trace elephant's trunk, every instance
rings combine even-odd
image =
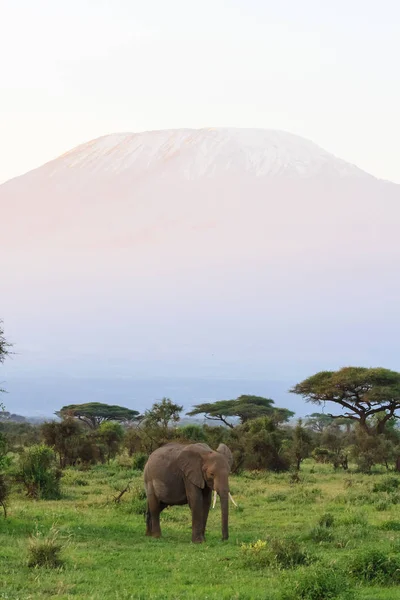
[[[227,540],[229,536],[228,528],[229,510],[229,498],[228,493],[223,493],[225,494],[220,494],[221,507],[222,527],[222,539]]]

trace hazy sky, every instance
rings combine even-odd
[[[0,0],[0,182],[40,165],[78,144],[106,133],[164,128],[219,126],[259,127],[284,129],[311,139],[326,149],[378,176],[400,182],[399,140],[400,136],[400,82],[398,64],[400,53],[400,2],[396,0],[227,0],[43,0]]]

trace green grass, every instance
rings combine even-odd
[[[357,577],[357,556],[361,565],[369,564],[371,552],[375,552],[381,562],[385,556],[396,556],[400,553],[397,486],[383,474],[370,475],[335,473],[327,466],[303,465],[300,483],[290,483],[290,476],[252,472],[231,478],[231,489],[240,509],[230,508],[230,540],[221,542],[219,502],[210,514],[205,545],[191,544],[190,512],[187,506],[169,508],[162,513],[162,539],[146,538],[143,513],[142,474],[114,464],[96,467],[89,471],[68,470],[61,481],[62,499],[55,501],[26,499],[23,490],[14,489],[10,497],[8,519],[0,518],[0,599],[21,600],[50,598],[83,600],[112,599],[172,600],[185,599],[251,600],[260,599],[277,600],[303,598],[319,600],[353,598],[360,600],[394,600],[400,593],[390,582],[390,577],[373,579]],[[47,536],[57,529],[57,543],[62,545],[62,567],[28,567],[31,536]],[[250,548],[259,540],[264,543],[254,546],[269,553],[280,552],[277,560],[259,560],[256,554],[252,565],[252,550],[247,551],[244,561],[243,543]],[[293,565],[289,557],[293,548],[313,559]],[[112,499],[130,480],[132,486],[117,506]]]

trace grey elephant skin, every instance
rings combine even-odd
[[[160,512],[168,506],[189,504],[192,515],[192,542],[199,543],[205,541],[205,533],[213,489],[219,495],[221,503],[222,529],[222,540],[228,540],[228,505],[230,492],[229,485],[229,475],[232,464],[232,453],[225,444],[220,444],[217,450],[213,451],[208,445],[201,443],[185,445],[177,443],[169,443],[159,448],[150,455],[144,471],[144,479],[147,498],[146,527],[146,535],[157,538],[161,536],[160,521]]]

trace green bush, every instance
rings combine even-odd
[[[400,584],[400,558],[395,555],[390,555],[385,551],[375,548],[369,548],[357,554],[353,555],[350,559],[348,567],[348,573],[353,577],[365,583],[383,585]]]
[[[327,542],[331,542],[334,538],[333,534],[331,530],[325,526],[319,525],[313,528],[312,528],[307,537],[309,539],[316,543]]]
[[[320,517],[319,522],[319,526],[322,527],[331,528],[334,524],[334,516],[330,513],[325,513]]]
[[[389,493],[394,491],[398,491],[400,486],[400,478],[393,476],[388,476],[383,479],[379,482],[375,483],[372,489],[373,492],[387,492]]]
[[[287,584],[282,596],[282,600],[349,600],[354,598],[354,593],[347,578],[337,569],[328,567],[314,566],[316,567],[300,568],[294,572]]]
[[[385,521],[380,525],[380,529],[387,531],[400,531],[400,521],[390,520],[389,521]]]
[[[62,566],[64,561],[59,557],[62,550],[62,545],[58,539],[58,531],[53,527],[47,536],[44,536],[39,532],[32,536],[29,543],[28,554],[29,554],[28,567],[37,567],[58,568]]]
[[[133,455],[132,466],[133,470],[143,471],[148,458],[148,456],[144,453],[138,452]]]
[[[248,544],[242,544],[241,549],[244,567],[259,569],[269,566],[285,569],[293,568],[299,565],[309,564],[313,559],[308,553],[296,540],[290,539],[271,539],[267,541],[258,540],[257,542]]]
[[[20,465],[17,477],[24,484],[28,496],[37,499],[56,499],[60,498],[60,486],[61,470],[56,467],[55,456],[54,452],[48,447],[44,445],[34,445],[24,451],[20,458]]]

